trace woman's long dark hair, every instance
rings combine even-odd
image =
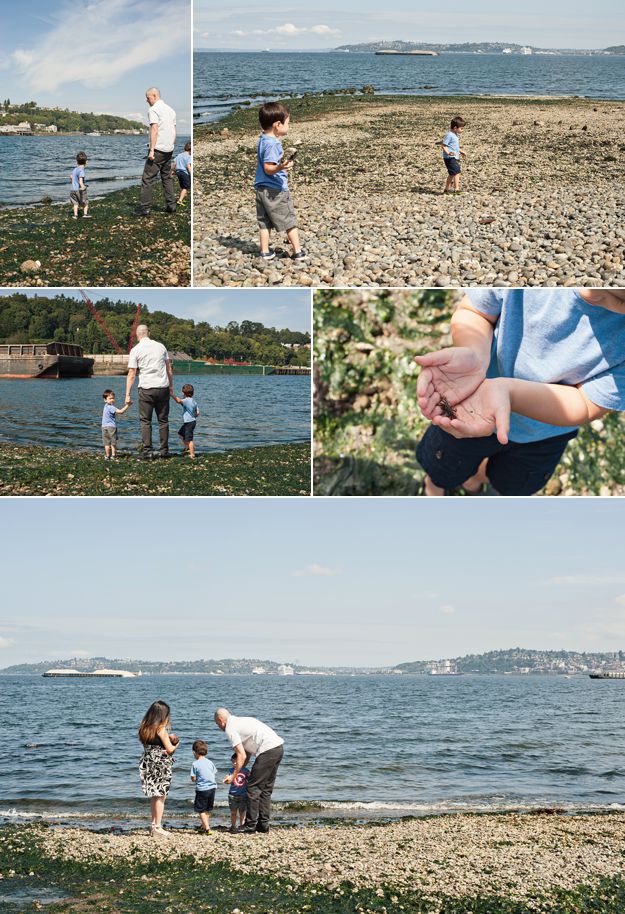
[[[144,716],[141,722],[138,732],[139,739],[145,745],[155,742],[157,732],[168,721],[170,714],[170,706],[164,701],[157,700],[153,702]]]

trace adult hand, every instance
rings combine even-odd
[[[126,395],[125,401],[125,405],[131,405],[132,403],[132,401],[129,395]]]
[[[608,290],[602,289],[579,289],[578,292],[582,298],[592,305],[603,307],[616,313],[625,314],[625,290],[621,289]]]
[[[452,407],[463,401],[475,391],[484,380],[487,370],[474,350],[468,347],[452,347],[418,357],[414,360],[422,367],[417,383],[417,393],[419,406],[424,416],[429,419],[441,414],[440,401],[444,397]]]
[[[508,444],[511,406],[509,389],[505,378],[485,380],[476,391],[454,407],[456,418],[452,419],[440,414],[433,417],[433,423],[457,438],[478,437],[487,437],[496,432],[498,440],[501,444]]]
[[[150,161],[154,161],[154,156],[155,158],[154,151],[150,150],[148,154],[148,160]]]
[[[223,779],[223,783],[226,784],[230,784],[232,783],[234,779],[234,775],[229,775]]]

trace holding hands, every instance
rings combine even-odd
[[[422,367],[417,384],[418,404],[424,416],[456,438],[475,437],[486,437],[496,432],[500,443],[507,444],[510,419],[510,394],[505,379],[486,380],[486,367],[476,351],[468,347],[452,347],[415,358]]]

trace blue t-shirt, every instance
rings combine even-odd
[[[448,155],[443,149],[443,158],[459,158],[460,143],[459,136],[451,130],[445,136],[442,143],[445,146],[451,151],[452,155]]]
[[[241,797],[247,796],[247,788],[250,771],[247,767],[243,767],[239,772],[230,786],[229,795]],[[228,772],[229,775],[233,774],[235,767],[231,767]]]
[[[264,163],[277,164],[282,160],[283,154],[283,148],[280,142],[274,136],[263,133],[259,139],[257,153],[257,165],[254,186],[268,186],[284,191],[288,190],[288,175],[285,170],[281,170],[272,175],[266,174],[264,170]]]
[[[175,156],[175,170],[180,171],[187,172],[187,167],[189,163],[191,163],[192,159],[191,155],[185,151]]]
[[[116,414],[119,410],[116,406],[109,404],[105,404],[103,409],[102,422],[102,427],[116,427]]]
[[[216,788],[216,778],[217,770],[213,762],[206,757],[202,756],[194,761],[191,768],[191,775],[196,778],[195,785],[197,791],[207,791]]]
[[[467,294],[474,308],[484,314],[497,317],[488,376],[515,378],[539,382],[580,386],[589,400],[600,407],[612,410],[625,410],[625,316],[588,303],[573,289],[467,289]],[[537,441],[572,431],[574,427],[554,426],[511,413],[510,440],[519,443]]]
[[[72,174],[72,190],[80,190],[80,185],[79,178],[82,177],[83,179],[83,183],[85,183],[85,169],[83,165],[79,165],[73,169]]]
[[[196,420],[198,411],[198,407],[194,398],[190,397],[186,397],[182,399],[181,405],[183,409],[183,424],[192,422]]]

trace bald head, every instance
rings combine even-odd
[[[216,710],[214,714],[214,720],[217,725],[221,730],[225,730],[229,717],[231,716],[229,711],[222,707]]]
[[[146,324],[142,324],[137,326],[136,331],[136,336],[138,340],[149,337],[149,330]]]
[[[151,107],[161,96],[160,90],[156,87],[151,87],[146,90],[145,97]]]

